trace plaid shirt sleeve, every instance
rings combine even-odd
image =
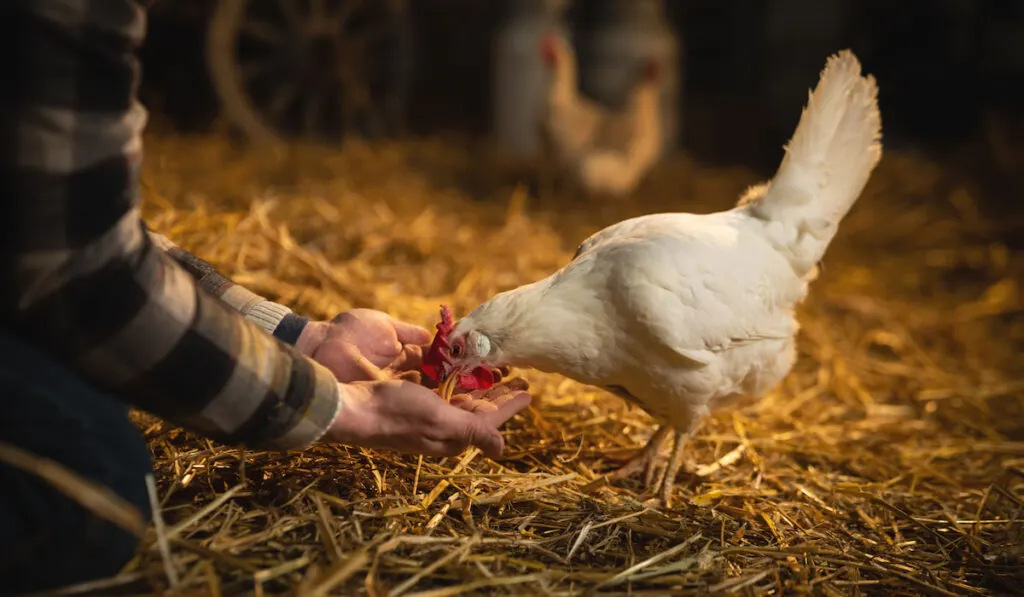
[[[0,86],[0,187],[6,195],[0,205],[2,233],[0,320],[7,330],[47,351],[73,371],[129,403],[217,441],[263,449],[295,449],[322,438],[341,406],[340,388],[331,372],[267,333],[215,295],[202,290],[199,282],[153,242],[140,218],[138,186],[146,112],[136,99],[139,68],[135,52],[145,36],[144,5],[130,0],[7,0],[0,28],[5,45],[13,43],[12,79]]]

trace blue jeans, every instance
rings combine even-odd
[[[86,478],[106,486],[140,509],[147,520],[151,514],[144,477],[153,469],[149,453],[139,430],[128,419],[128,408],[114,398],[94,388],[48,356],[0,330],[0,440],[59,463]],[[113,575],[134,556],[139,542],[133,535],[98,517],[33,474],[0,462],[0,595],[37,591]]]

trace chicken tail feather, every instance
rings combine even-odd
[[[881,118],[877,101],[878,88],[874,76],[861,74],[861,63],[851,51],[843,50],[829,58],[801,116],[776,175],[769,183],[751,189],[741,201],[755,218],[765,221],[769,234],[783,247],[795,269],[803,274],[811,272],[823,256],[843,219],[861,194],[882,153],[881,134]]]

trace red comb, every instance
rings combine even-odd
[[[557,61],[557,48],[558,40],[555,34],[548,33],[541,39],[541,54],[544,61],[553,66]]]
[[[451,346],[449,336],[454,328],[453,316],[449,307],[442,304],[440,314],[442,319],[436,326],[437,332],[434,337],[431,345],[421,364],[421,371],[424,376],[436,384],[442,382],[447,374],[447,366],[451,363],[450,350]],[[468,373],[459,375],[458,389],[466,390],[485,389],[492,387],[497,380],[494,372],[489,368],[481,366]]]
[[[441,320],[436,326],[437,331],[430,347],[422,362],[421,369],[422,373],[434,382],[439,382],[443,380],[445,365],[450,362],[449,352],[450,348],[449,336],[454,326],[451,310],[445,305],[441,305]]]

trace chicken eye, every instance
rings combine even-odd
[[[460,344],[457,344],[452,346],[451,351],[452,356],[459,357],[462,351],[462,348]]]

